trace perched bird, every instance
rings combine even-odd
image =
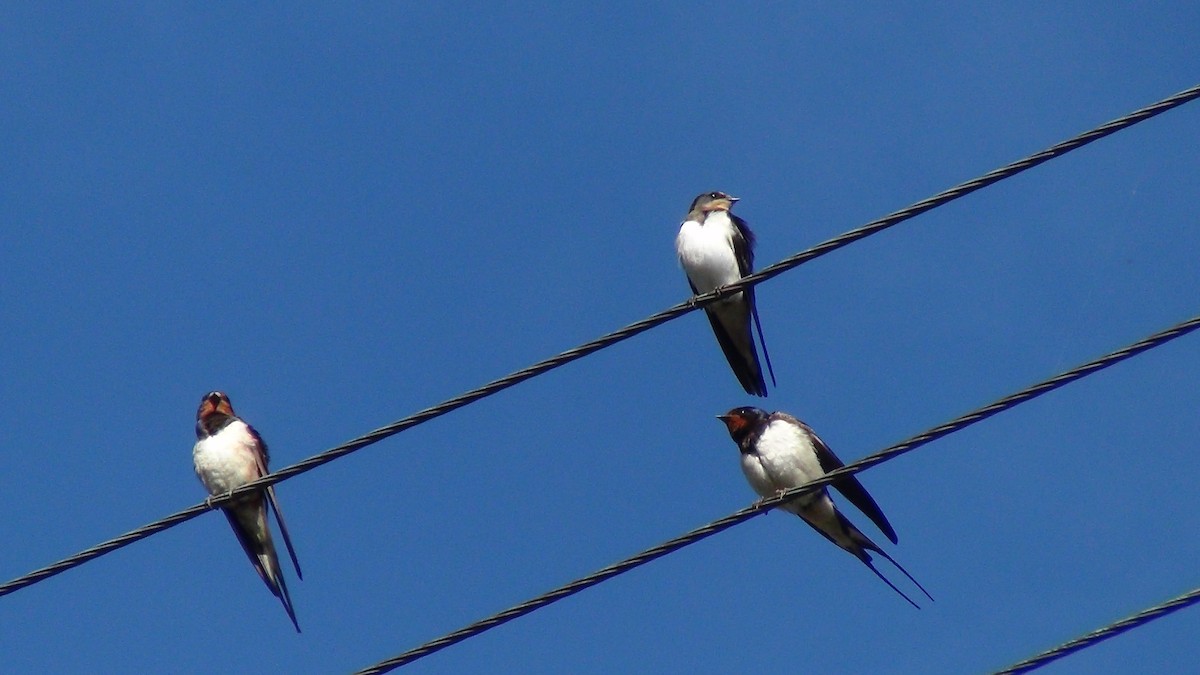
[[[807,425],[793,416],[780,412],[769,413],[756,407],[739,407],[717,417],[725,423],[732,438],[740,448],[742,469],[753,489],[763,498],[773,497],[785,490],[803,485],[843,466],[842,462]],[[836,508],[826,488],[821,488],[784,503],[779,507],[799,516],[828,540],[855,556],[890,587],[915,607],[920,607],[875,568],[869,551],[880,554],[897,568],[932,601],[932,597],[903,567],[859,530]],[[893,543],[898,543],[895,531],[876,503],[854,475],[849,475],[832,482],[832,486],[868,517]]]
[[[197,413],[196,432],[198,440],[193,449],[194,469],[211,496],[219,496],[268,474],[268,452],[266,444],[254,429],[234,414],[229,398],[223,392],[215,391],[203,396]],[[300,631],[268,525],[266,502],[270,505],[298,577],[302,579],[301,571],[288,531],[278,504],[273,485],[262,491],[241,498],[222,508],[233,530],[255,569],[272,593],[279,598],[296,629]]]
[[[699,295],[737,281],[753,272],[753,252],[755,238],[745,221],[731,213],[730,209],[739,199],[722,192],[710,192],[699,195],[693,202],[676,238],[676,251],[694,294]],[[754,287],[750,287],[705,307],[705,311],[718,341],[732,370],[747,393],[766,397],[767,389],[749,324],[753,318],[773,386],[775,379],[763,337],[755,301]]]

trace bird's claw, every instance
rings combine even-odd
[[[756,509],[761,509],[765,507],[766,502],[777,499],[787,491],[786,489],[779,489],[772,495],[768,497],[761,497],[751,505]]]

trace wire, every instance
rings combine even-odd
[[[1155,620],[1200,602],[1200,587],[1158,605],[1153,606],[1115,623],[1094,631],[1004,669],[997,672],[993,675],[1005,675],[1029,672],[1073,653],[1089,647]]]
[[[503,377],[265,476],[228,493],[146,525],[0,585],[0,598],[194,518],[209,509],[229,503],[237,498],[301,474],[406,430],[629,338],[797,267],[809,261],[1052,159],[1200,97],[1200,84],[1023,159],[964,183],[784,259],[738,281],[690,299],[635,323]]]
[[[525,615],[652,561],[681,549],[766,512],[783,502],[819,489],[842,477],[858,473],[1025,402],[1200,328],[1200,315],[1102,357],[1059,374],[925,432],[827,474],[823,477],[754,504],[624,560],[448,634],[423,644],[402,654],[359,671],[354,675],[378,675],[410,663],[517,618]]]

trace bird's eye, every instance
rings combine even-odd
[[[722,194],[718,192],[713,192],[708,195],[711,199],[718,199],[722,198]]]

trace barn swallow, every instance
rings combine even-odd
[[[770,413],[755,407],[739,407],[717,417],[723,421],[741,453],[741,466],[750,485],[763,498],[773,497],[785,490],[813,481],[845,465],[805,423],[790,415],[780,412]],[[932,601],[932,596],[897,562],[851,523],[835,506],[826,488],[821,488],[781,504],[780,508],[796,514],[828,540],[855,556],[891,588],[916,608],[920,607],[877,570],[868,551],[878,553],[895,566]],[[834,481],[830,484],[867,516],[892,543],[897,543],[896,533],[879,507],[855,476],[849,475]]]
[[[234,414],[229,398],[223,392],[215,391],[203,396],[197,413],[196,432],[198,440],[193,449],[194,469],[211,496],[219,496],[268,474],[268,448],[260,435],[249,425]],[[274,595],[279,598],[296,631],[300,631],[268,525],[266,502],[270,505],[298,577],[302,579],[300,567],[272,485],[260,492],[243,497],[222,508],[235,534],[260,577]]]
[[[734,282],[752,273],[755,238],[745,221],[729,210],[739,199],[722,192],[708,192],[695,198],[676,238],[676,250],[694,295],[699,295]],[[763,337],[755,301],[755,289],[750,287],[704,308],[717,339],[732,370],[747,393],[766,397],[767,390],[750,326],[753,318],[773,386],[775,379]]]

